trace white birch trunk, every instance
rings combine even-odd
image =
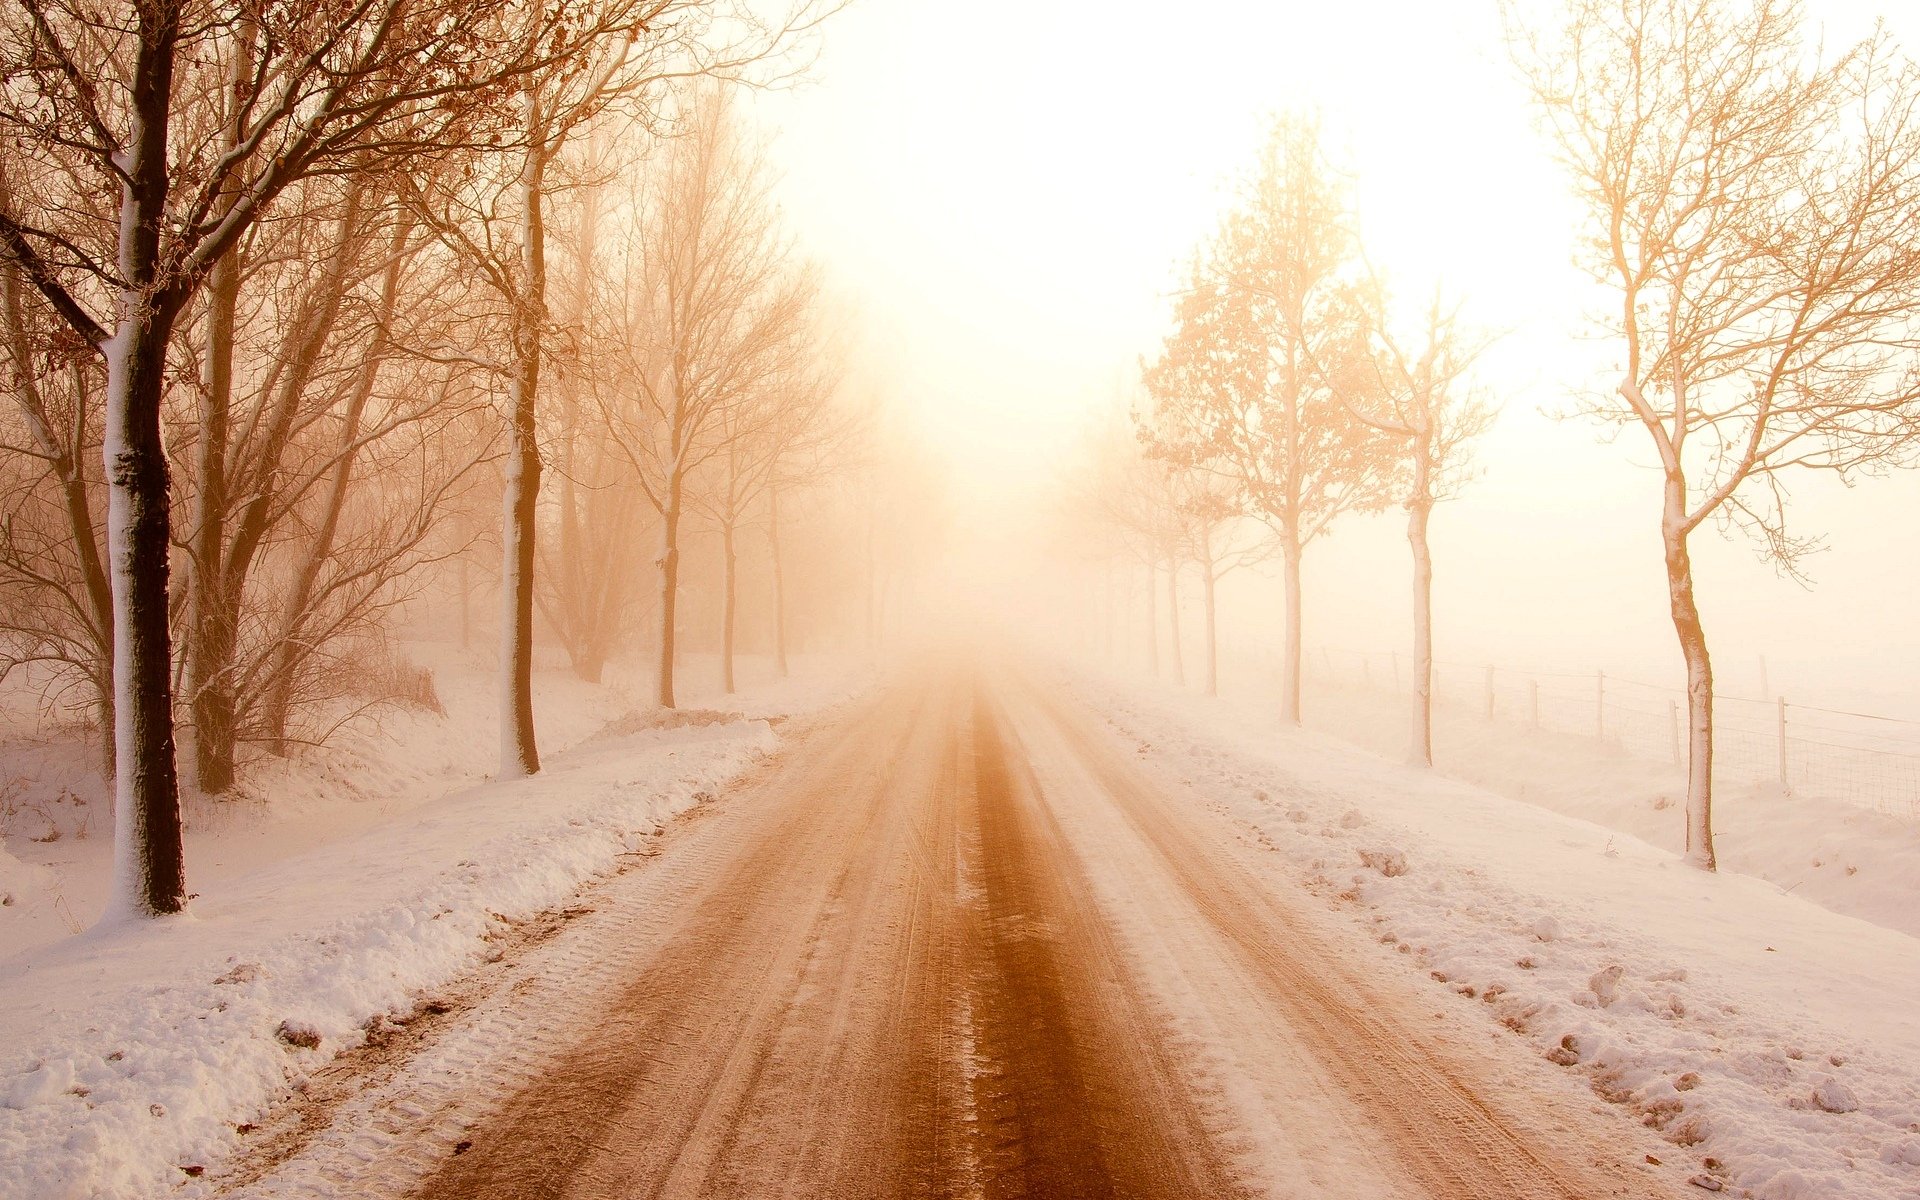
[[[1662,531],[1672,619],[1686,666],[1688,707],[1688,776],[1685,857],[1689,864],[1711,872],[1717,868],[1711,817],[1714,744],[1712,666],[1695,596],[1685,522],[1685,479],[1670,474],[1666,483]]]
[[[1432,767],[1432,695],[1433,661],[1431,611],[1432,565],[1427,531],[1432,507],[1430,445],[1425,440],[1416,438],[1413,489],[1408,505],[1407,535],[1413,561],[1413,650],[1412,727],[1408,758],[1417,765]]]

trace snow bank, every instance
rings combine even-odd
[[[0,908],[11,908],[30,898],[44,893],[52,883],[53,873],[44,867],[24,863],[0,845]]]
[[[1314,733],[1290,732],[1219,702],[1078,679],[1070,681],[1129,741],[1151,747],[1139,760],[1175,790],[1218,803],[1271,851],[1271,874],[1307,890],[1392,952],[1381,957],[1424,974],[1463,1019],[1496,1021],[1549,1061],[1584,1075],[1595,1092],[1668,1138],[1677,1160],[1696,1163],[1698,1181],[1774,1200],[1823,1197],[1877,1200],[1920,1194],[1920,940],[1821,908],[1758,878],[1700,873],[1645,841],[1416,769],[1394,765]]]
[[[235,878],[183,920],[101,929],[17,956],[0,969],[0,1009],[9,1015],[0,1037],[0,1194],[14,1199],[146,1195],[167,1190],[234,1146],[236,1129],[385,1017],[406,1015],[420,995],[480,963],[509,924],[563,902],[578,886],[657,834],[666,818],[693,805],[777,744],[766,721],[734,718],[602,741],[550,760],[547,771],[531,779],[484,784],[420,807],[406,816]]]

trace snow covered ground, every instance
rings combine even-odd
[[[1772,783],[1722,783],[1715,792],[1716,849],[1723,869],[1762,878],[1828,908],[1920,937],[1920,822],[1822,796],[1808,788],[1790,795]],[[1684,773],[1669,763],[1635,757],[1592,738],[1531,728],[1516,720],[1488,720],[1472,708],[1449,703],[1436,710],[1436,763],[1445,775],[1623,832],[1677,853],[1683,845]],[[1408,698],[1358,686],[1311,687],[1303,708],[1306,723],[1395,761],[1405,756],[1408,723]],[[1255,680],[1239,680],[1232,699],[1243,706],[1268,703]],[[1264,710],[1277,711],[1277,699]]]
[[[424,994],[479,964],[517,923],[564,902],[582,883],[644,847],[673,815],[694,805],[778,744],[767,718],[830,705],[859,686],[853,677],[767,683],[730,699],[729,713],[666,721],[630,705],[626,692],[545,673],[537,690],[546,769],[535,779],[479,782],[497,760],[490,712],[482,662],[436,662],[449,715],[404,714],[253,779],[246,802],[202,807],[188,846],[190,881],[201,893],[188,918],[68,933],[67,920],[83,925],[102,904],[107,835],[25,843],[23,855],[0,858],[0,883],[16,900],[0,911],[0,1061],[0,1197],[144,1196],[169,1189],[231,1149],[244,1125],[314,1068],[390,1019],[405,1019]]]
[[[1523,1047],[1584,1076],[1598,1096],[1625,1107],[1673,1144],[1672,1161],[1691,1162],[1699,1186],[1778,1200],[1920,1197],[1920,942],[1908,933],[1828,910],[1779,885],[1731,870],[1712,877],[1684,866],[1672,850],[1618,830],[1387,760],[1313,731],[1279,732],[1266,706],[1200,698],[1134,682],[1076,677],[1069,682],[1140,748],[1141,762],[1197,801],[1224,808],[1269,855],[1274,873],[1310,891],[1398,955],[1458,1011],[1509,1028]],[[1913,862],[1896,851],[1888,857],[1910,872]],[[1562,796],[1591,788],[1575,781]]]

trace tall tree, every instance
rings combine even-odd
[[[601,263],[608,153],[604,121],[595,130],[589,150],[577,167],[582,176],[575,188],[571,281],[563,290],[567,297],[566,354],[558,357],[555,401],[541,416],[558,480],[550,517],[554,536],[540,536],[536,600],[542,617],[566,649],[575,674],[595,684],[635,622],[642,576],[637,558],[627,546],[636,523],[644,519],[645,506],[603,424],[604,399],[618,356],[609,351],[614,337],[607,309],[608,275]]]
[[[802,351],[815,284],[809,271],[796,269],[768,193],[771,180],[762,149],[741,133],[723,90],[703,87],[686,118],[686,130],[669,142],[657,165],[643,175],[628,257],[622,381],[609,413],[613,435],[659,521],[656,700],[663,707],[675,706],[676,616],[680,587],[680,537],[695,476],[724,463],[730,447],[729,420],[794,376],[794,356]]]
[[[1601,326],[1619,342],[1623,360],[1618,386],[1582,406],[1596,420],[1643,430],[1662,468],[1660,534],[1671,617],[1687,674],[1689,743],[1686,856],[1696,867],[1715,868],[1712,817],[1714,673],[1692,568],[1691,535],[1710,519],[1747,530],[1781,569],[1795,574],[1817,541],[1789,532],[1786,486],[1795,471],[1827,471],[1844,479],[1911,458],[1920,422],[1920,240],[1920,73],[1878,34],[1821,63],[1805,40],[1801,9],[1785,0],[1572,0],[1556,23],[1515,31],[1514,52],[1589,210],[1584,266],[1617,300]]]
[[[1357,253],[1345,185],[1325,159],[1317,123],[1296,114],[1276,119],[1234,206],[1196,265],[1191,285],[1177,303],[1176,328],[1144,374],[1153,409],[1147,426],[1153,451],[1180,466],[1209,468],[1234,478],[1251,512],[1274,528],[1283,564],[1286,613],[1281,718],[1290,725],[1301,721],[1302,565],[1303,551],[1343,514],[1380,510],[1388,501],[1397,465],[1376,432],[1355,417],[1318,363],[1345,362],[1365,349],[1345,299]]]
[[[818,295],[806,298],[810,314],[794,323],[782,363],[761,392],[723,410],[716,425],[716,435],[724,448],[689,495],[689,504],[703,514],[720,535],[722,568],[721,683],[726,694],[735,691],[735,648],[737,628],[739,535],[757,521],[764,521],[771,568],[774,649],[778,674],[786,674],[784,573],[779,526],[781,492],[791,496],[835,465],[835,452],[855,428],[847,414],[833,405],[842,370],[841,357],[826,338],[817,314]]]
[[[1176,469],[1172,478],[1176,520],[1185,557],[1198,571],[1201,577],[1205,658],[1205,694],[1219,695],[1218,585],[1238,570],[1272,559],[1279,547],[1271,532],[1245,516],[1234,481],[1204,468]]]
[[[1355,318],[1368,330],[1367,352],[1345,365],[1353,378],[1335,382],[1359,419],[1399,446],[1411,468],[1404,478],[1403,505],[1407,513],[1407,537],[1412,559],[1413,678],[1409,757],[1419,765],[1432,766],[1432,684],[1433,676],[1431,515],[1437,503],[1456,494],[1467,467],[1466,445],[1489,427],[1495,412],[1465,379],[1486,343],[1461,327],[1457,312],[1445,306],[1436,293],[1414,337],[1406,338],[1395,332],[1384,287],[1375,277],[1357,293],[1359,308]]]

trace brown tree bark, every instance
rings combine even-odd
[[[538,96],[530,91],[524,95],[530,144],[525,156],[520,183],[522,210],[522,287],[514,305],[512,343],[514,359],[510,391],[510,415],[504,503],[501,660],[502,776],[531,775],[540,771],[531,694],[533,643],[533,583],[536,553],[537,510],[542,464],[537,438],[537,401],[541,374],[546,280],[544,209],[547,140]]]

